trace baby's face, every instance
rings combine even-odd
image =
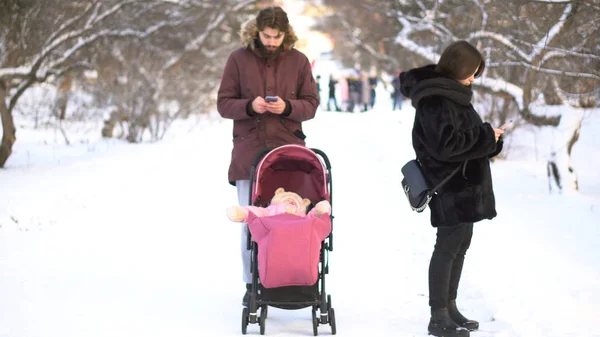
[[[285,196],[287,197],[282,197],[284,198],[280,201],[287,204],[299,206],[298,202],[295,197],[289,196]]]

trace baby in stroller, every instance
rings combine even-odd
[[[331,211],[331,206],[327,200],[319,201],[307,215],[307,207],[311,205],[311,201],[306,198],[302,199],[299,195],[293,192],[286,192],[282,186],[276,190],[270,204],[266,208],[254,206],[233,206],[227,209],[227,215],[230,220],[236,222],[248,222],[247,220],[250,212],[256,217],[274,216],[280,214],[291,214],[299,216],[318,217],[324,214],[329,214]]]
[[[247,222],[249,231],[247,247],[251,252],[251,261],[252,281],[248,290],[249,298],[242,314],[242,333],[246,335],[248,323],[259,323],[260,333],[264,334],[268,306],[291,310],[312,307],[313,334],[318,335],[318,324],[329,324],[334,335],[336,331],[334,310],[331,306],[331,296],[325,294],[325,276],[328,272],[328,252],[333,249],[330,165],[326,155],[322,151],[297,145],[286,145],[273,149],[267,149],[256,156],[251,169],[250,182],[250,206],[243,207],[235,206],[228,208],[227,213],[231,221]],[[312,207],[311,199],[316,204]],[[260,315],[256,314],[260,308]]]

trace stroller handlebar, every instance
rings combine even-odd
[[[270,152],[276,148],[272,148],[268,147],[270,148],[262,148],[264,149],[258,151],[255,156],[252,162],[252,167],[257,167],[263,157]],[[310,150],[314,152],[323,159],[325,165],[328,171],[331,169],[331,165],[329,160],[327,156],[322,150],[314,148],[310,148]]]
[[[263,149],[257,152],[252,162],[252,167],[257,167],[260,162],[261,159],[268,153],[274,149],[275,148],[263,148]]]
[[[320,150],[315,148],[311,148],[312,151],[316,153],[324,160],[327,170],[329,170],[331,169],[331,165],[329,160],[327,156],[324,152]]]

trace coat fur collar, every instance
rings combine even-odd
[[[242,24],[241,29],[239,33],[241,40],[242,44],[245,48],[249,48],[254,51],[256,47],[256,40],[259,39],[258,32],[259,34],[258,26],[255,18],[249,20]],[[285,32],[285,37],[283,43],[283,49],[287,51],[291,49],[297,41],[298,39],[291,25],[290,24],[288,32]]]
[[[417,107],[422,99],[433,96],[442,96],[464,106],[470,106],[473,93],[471,88],[463,85],[457,81],[441,75],[435,69],[435,65],[429,65],[419,68],[415,68],[400,74],[401,90],[402,94],[410,98],[414,107]]]

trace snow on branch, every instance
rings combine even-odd
[[[221,10],[206,27],[202,33],[187,43],[184,49],[187,52],[201,50],[206,40],[215,29],[225,21],[226,14],[240,11],[248,6],[257,2],[257,0],[244,0],[229,8],[221,8]],[[163,68],[163,70],[167,70],[180,61],[183,55],[180,54],[173,57],[167,62]],[[205,3],[192,2],[192,5],[197,6],[203,6]]]
[[[427,15],[423,18],[420,17],[410,16],[402,14],[396,18],[401,24],[405,25],[403,30],[406,29],[405,34],[409,35],[418,32],[422,32],[426,31],[434,34],[445,39],[454,40],[459,40],[456,36],[450,29],[443,25],[434,21],[433,12],[428,13],[432,15]]]
[[[552,4],[570,4],[578,1],[568,0],[532,0],[531,2],[535,3]]]
[[[503,35],[498,33],[487,31],[481,30],[483,31],[478,31],[470,34],[467,38],[467,40],[471,40],[479,38],[487,38],[492,39],[499,42],[510,49],[514,51],[523,59],[528,62],[533,62],[533,57],[525,52],[514,43],[510,39]]]
[[[186,45],[183,49],[187,52],[200,50],[208,36],[224,21],[225,17],[225,11],[219,13],[215,19],[209,24],[201,34],[186,44]],[[169,59],[165,64],[162,71],[165,71],[169,69],[180,61],[184,54],[177,54]]]
[[[415,42],[410,35],[415,32],[414,25],[404,18],[399,16],[398,20],[403,26],[403,28],[395,38],[395,43],[400,45],[406,49],[428,60],[432,63],[436,63],[440,56],[440,55],[434,52],[431,47],[425,46],[420,45]]]
[[[221,6],[221,4],[216,5],[216,4],[210,1],[197,1],[191,0],[193,1],[178,2],[178,4],[188,7],[193,7],[205,9],[212,9],[218,7],[216,6]]]
[[[94,7],[90,4],[85,8],[84,8],[81,14],[68,19],[55,31],[49,35],[47,39],[45,44],[50,44],[56,37],[60,35],[69,28],[79,21],[88,14],[91,9],[94,8],[95,13],[101,5],[97,4]]]
[[[51,69],[47,72],[46,76],[53,75],[59,77],[63,75],[68,72],[81,68],[91,70],[93,69],[93,66],[87,62],[77,62],[77,63],[69,65],[65,67],[61,68],[57,68]]]
[[[237,12],[249,6],[258,2],[257,0],[241,0],[238,4],[231,8],[231,11]]]
[[[480,11],[482,16],[482,20],[481,29],[484,30],[486,29],[488,21],[488,14],[486,10],[484,5],[477,0],[472,0],[477,7],[478,7]]]
[[[396,60],[386,55],[382,54],[377,51],[370,45],[360,39],[354,34],[350,34],[351,39],[354,44],[364,49],[372,56],[380,60],[385,60],[396,63]],[[352,25],[340,15],[336,14],[343,26],[351,33],[354,29]]]
[[[524,110],[523,98],[523,89],[520,87],[505,80],[500,77],[495,78],[483,77],[482,76],[481,83],[475,82],[475,85],[483,87],[491,90],[495,92],[505,92],[513,97],[520,110]]]
[[[98,26],[100,22],[117,13],[125,6],[131,4],[135,4],[136,0],[123,1],[113,6],[102,13],[98,13],[99,9],[102,5],[96,1],[93,12],[88,19],[84,27],[80,29],[72,30],[63,34],[54,33],[50,35],[48,42],[32,62],[32,69],[35,71],[51,52],[67,41],[74,39],[79,38],[92,31]],[[118,34],[112,34],[96,36],[98,33],[92,34],[91,39],[88,37],[78,42],[67,52],[68,56],[64,56],[59,60],[66,60],[75,51],[88,43],[95,40],[101,36],[115,36],[140,35],[143,37],[149,35],[165,24],[159,24],[152,27],[148,28],[145,33],[141,32],[136,32],[130,29],[124,29],[122,35]],[[90,10],[89,6],[82,14],[76,17],[71,21],[66,23],[57,30],[61,33],[74,23],[84,17]],[[152,6],[155,4],[148,4]]]
[[[213,1],[197,1],[191,0],[193,1],[179,2],[180,5],[188,7],[190,6],[193,7],[205,9],[214,9],[219,8],[223,9],[223,3],[216,3]],[[259,0],[241,0],[237,2],[239,3],[230,8],[229,12],[236,12],[256,3]]]
[[[553,69],[543,68],[539,66],[535,66],[524,62],[515,62],[503,62],[491,63],[485,67],[492,68],[497,67],[514,66],[518,66],[534,70],[540,73],[555,75],[560,75],[570,77],[591,79],[600,80],[600,76],[595,74],[586,73],[560,70]]]
[[[160,29],[174,23],[167,21],[162,21],[149,27],[144,31],[138,31],[128,28],[118,30],[104,29],[94,33],[95,34],[80,38],[72,47],[65,51],[62,57],[50,63],[46,69],[52,69],[62,64],[80,49],[98,39],[104,37],[135,37],[142,39],[147,37]],[[43,77],[45,76],[44,71],[37,76]]]
[[[582,40],[580,43],[567,49],[563,49],[555,47],[547,46],[544,48],[548,51],[560,53],[564,54],[566,56],[574,56],[583,58],[590,59],[600,60],[600,55],[593,54],[589,53],[584,53],[580,52],[583,45],[585,45],[586,40]],[[513,40],[516,42],[526,45],[530,47],[534,47],[534,45],[526,41],[520,40]]]
[[[97,2],[96,1],[93,12],[88,19],[85,25],[87,27],[91,26],[94,21],[98,17],[98,13],[101,7],[101,4]],[[87,12],[87,11],[88,10],[84,11]]]
[[[92,16],[88,22],[88,23],[85,28],[88,29],[105,19],[110,16],[116,13],[120,10],[125,6],[129,4],[135,4],[136,2],[135,0],[131,0],[129,1],[123,1],[115,5],[111,8],[107,10],[99,15],[95,16]]]
[[[187,43],[185,47],[185,51],[189,51],[198,50],[203,44],[206,39],[210,34],[218,25],[222,23],[225,18],[225,11],[218,13],[218,15],[209,24],[200,35],[195,38],[188,43]]]
[[[531,59],[535,58],[538,55],[545,50],[546,45],[556,37],[558,36],[564,26],[567,19],[572,13],[573,7],[571,3],[568,3],[563,12],[561,16],[556,22],[550,29],[546,35],[538,42],[536,48],[532,49]]]
[[[30,75],[31,69],[32,68],[28,67],[20,66],[22,67],[8,68],[0,68],[0,79],[5,78],[24,78]]]

